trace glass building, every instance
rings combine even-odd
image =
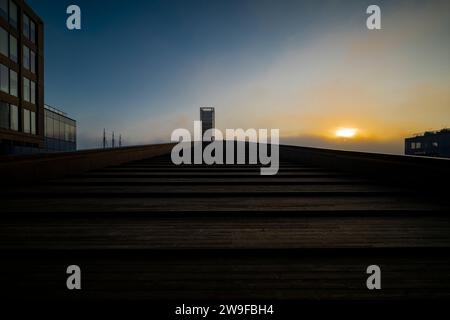
[[[45,132],[45,141],[44,146],[45,152],[63,152],[76,151],[77,147],[76,130],[76,121],[70,118],[63,112],[51,106],[45,105],[45,118],[44,122]]]
[[[437,131],[431,131],[419,134],[413,137],[407,138],[405,140],[405,154],[408,155],[418,156],[433,157],[450,158],[450,129],[444,129]]]
[[[14,154],[39,152],[44,146],[44,59],[43,22],[30,7],[26,4],[25,0],[0,0],[0,154]]]

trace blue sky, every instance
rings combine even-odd
[[[78,120],[80,148],[99,147],[103,128],[121,133],[128,144],[135,144],[168,141],[172,130],[179,127],[191,128],[201,106],[215,106],[218,128],[280,128],[283,142],[315,146],[399,153],[404,135],[448,125],[449,113],[449,4],[443,1],[376,1],[382,9],[382,31],[370,31],[365,27],[366,7],[374,1],[232,1],[124,1],[78,0],[72,1],[28,0],[29,4],[45,22],[45,102],[62,109]],[[78,4],[82,11],[82,31],[70,31],[65,28],[66,8],[71,4]],[[341,126],[357,127],[362,132],[358,140],[348,142],[332,139],[328,133]]]

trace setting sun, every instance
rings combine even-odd
[[[345,138],[351,138],[355,137],[356,134],[358,130],[354,128],[338,128],[340,129],[336,130],[336,137]]]

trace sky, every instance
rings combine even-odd
[[[103,128],[121,134],[125,145],[169,142],[172,131],[177,128],[193,129],[193,121],[198,119],[200,106],[216,107],[216,125],[218,129],[235,128],[280,128],[281,143],[328,148],[402,154],[404,137],[421,132],[450,126],[450,1],[339,1],[229,0],[225,1],[73,0],[26,0],[45,23],[45,102],[63,110],[78,121],[78,148],[96,148],[101,146]],[[82,30],[69,31],[66,27],[66,8],[72,4],[79,5],[82,13]],[[381,30],[368,30],[366,26],[366,9],[372,3],[381,7]],[[337,128],[355,128],[357,133],[353,138],[335,137]]]

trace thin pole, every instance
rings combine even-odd
[[[112,148],[116,147],[115,146],[115,141],[114,132],[112,132]]]

